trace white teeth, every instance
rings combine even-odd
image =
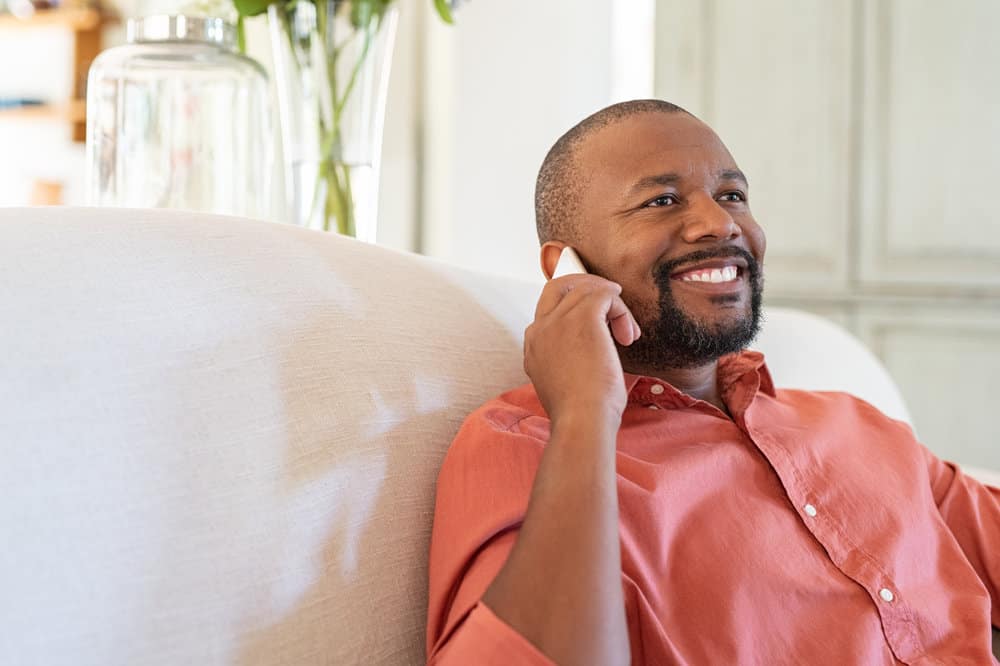
[[[727,266],[721,269],[711,269],[688,274],[681,279],[684,281],[696,281],[714,283],[720,283],[729,282],[737,279],[738,274],[738,270],[736,266]]]

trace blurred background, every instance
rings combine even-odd
[[[750,178],[752,207],[768,233],[767,302],[814,311],[852,330],[880,357],[903,391],[920,438],[940,456],[1000,470],[1000,428],[993,422],[1000,394],[1000,211],[995,200],[1000,163],[1000,1],[958,0],[949,3],[872,0],[479,0],[461,3],[453,28],[440,23],[429,0],[399,0],[401,11],[388,100],[380,200],[378,243],[493,272],[540,280],[532,202],[535,173],[551,142],[582,117],[616,100],[656,96],[684,106],[716,128]],[[71,6],[24,22],[0,14],[0,205],[83,202],[83,98],[87,64],[97,50],[123,42],[125,17],[177,10],[185,3],[124,1],[107,5],[120,19],[107,23]],[[256,18],[249,25],[249,52],[269,68],[266,25]],[[44,101],[42,105],[14,107],[12,100]]]

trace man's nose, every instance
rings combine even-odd
[[[702,241],[731,240],[740,236],[742,231],[728,211],[717,201],[710,196],[703,196],[696,199],[693,203],[690,214],[686,217],[682,231],[683,239],[689,243],[696,243]]]

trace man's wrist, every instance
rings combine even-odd
[[[615,440],[621,423],[621,411],[603,406],[598,407],[588,408],[581,407],[561,413],[551,420],[552,435],[566,436],[575,439],[579,437],[605,436]]]

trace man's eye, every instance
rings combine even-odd
[[[732,192],[728,192],[720,196],[719,200],[723,201],[734,202],[746,202],[746,196],[742,192],[736,191]]]
[[[678,203],[676,196],[667,194],[657,197],[646,204],[646,207],[661,207]]]

